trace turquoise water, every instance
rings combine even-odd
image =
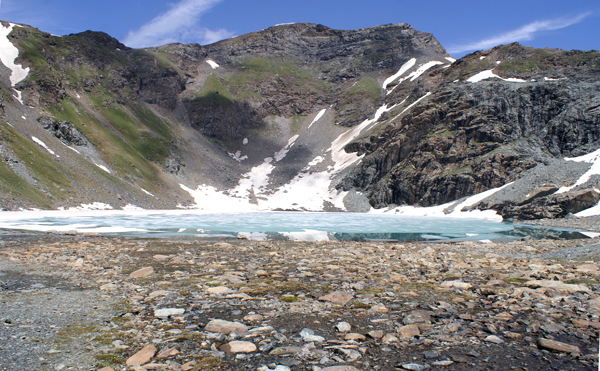
[[[161,237],[183,236],[188,237],[244,237],[257,240],[268,239],[316,240],[397,240],[401,241],[430,240],[491,240],[501,238],[521,238],[529,236],[535,238],[586,238],[586,236],[576,231],[535,227],[482,219],[410,216],[382,214],[344,213],[277,212],[206,214],[188,210],[169,211],[96,211],[74,212],[61,211],[45,212],[0,212],[0,229],[61,232],[76,231],[80,233],[95,232],[110,235]]]

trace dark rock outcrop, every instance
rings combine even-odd
[[[492,209],[496,209],[505,219],[514,219],[525,220],[551,218],[560,218],[565,217],[570,214],[574,214],[594,206],[600,201],[600,193],[591,188],[577,191],[572,191],[535,198],[529,203],[519,205],[515,204],[495,205],[490,205]]]
[[[381,207],[392,204],[415,204],[426,206],[444,203],[500,186],[519,177],[519,174],[547,158],[573,157],[592,152],[600,146],[600,82],[590,77],[589,70],[599,69],[600,53],[584,54],[592,62],[569,71],[575,74],[576,78],[553,80],[511,82],[495,79],[474,83],[451,82],[467,68],[465,59],[439,73],[446,76],[434,93],[396,121],[390,123],[380,132],[350,144],[345,150],[367,155],[361,164],[354,169],[339,186],[345,190],[356,188],[367,192],[372,207]],[[555,52],[558,68],[536,71],[536,76],[547,74],[558,77],[566,70],[567,60],[574,64],[582,55],[566,55],[562,52]],[[526,50],[522,54],[530,53],[530,49],[511,45],[508,49]],[[471,69],[470,76],[478,72]]]
[[[76,128],[71,122],[67,121],[59,122],[53,119],[46,117],[41,117],[37,119],[39,123],[54,136],[62,141],[66,144],[70,145],[83,146],[87,146],[89,143],[86,137],[80,132]]]

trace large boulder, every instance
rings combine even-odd
[[[526,220],[550,218],[559,218],[567,216],[569,214],[574,214],[594,206],[600,201],[600,193],[592,188],[566,192],[537,198],[528,203],[519,205],[502,205],[499,213],[506,219],[515,219]]]

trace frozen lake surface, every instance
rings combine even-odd
[[[388,214],[293,212],[205,213],[194,210],[151,211],[147,210],[96,210],[92,211],[44,211],[0,212],[0,229],[35,231],[54,231],[59,232],[76,231],[80,233],[93,232],[105,234],[144,237],[172,237],[177,236],[193,238],[242,237],[254,240],[281,239],[312,241],[341,240],[398,240],[402,241],[429,240],[491,240],[499,238],[519,238],[529,236],[536,238],[587,238],[584,234],[570,230],[534,227],[490,220],[443,217],[397,215]]]

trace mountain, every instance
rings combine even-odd
[[[418,31],[403,23],[356,30],[336,30],[320,25],[303,23],[280,25],[206,46],[176,44],[132,50],[105,33],[91,31],[59,37],[28,26],[3,22],[0,37],[1,56],[0,79],[3,101],[0,113],[0,206],[5,209],[74,207],[153,208],[197,207],[206,210],[341,210],[360,211],[403,204],[425,206],[439,205],[512,183],[494,196],[469,207],[493,209],[508,217],[541,217],[540,211],[554,202],[554,217],[576,212],[598,203],[598,177],[593,169],[595,157],[586,162],[563,160],[592,153],[600,148],[599,89],[600,53],[538,49],[512,44],[472,54],[455,61],[431,34]],[[541,186],[556,185],[554,192],[542,193],[523,204],[526,196]],[[573,189],[566,189],[587,173],[587,181]]]

